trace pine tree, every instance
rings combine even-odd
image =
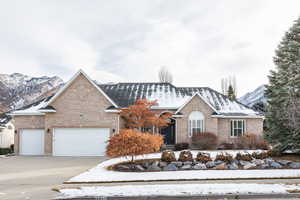
[[[229,85],[227,93],[228,98],[231,100],[236,100],[236,97],[234,89],[232,86],[233,85]]]
[[[280,151],[283,151],[287,149],[300,149],[300,17],[284,36],[275,52],[274,63],[276,66],[276,70],[272,71],[269,77],[269,84],[267,87],[266,95],[268,99],[267,108],[267,113],[266,117],[268,126],[268,130],[265,138]]]

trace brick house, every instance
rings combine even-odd
[[[158,101],[158,105],[152,108],[159,111],[161,113],[170,112],[172,115],[169,126],[159,131],[164,135],[166,144],[172,144],[184,142],[191,143],[191,136],[197,132],[210,132],[214,133],[218,136],[220,141],[229,141],[237,137],[246,133],[250,133],[262,135],[263,131],[263,122],[264,116],[236,101],[230,101],[227,97],[208,87],[177,87],[168,83],[133,83],[99,84],[88,77],[81,69],[57,93],[42,100],[14,111],[9,114],[13,116],[13,120],[15,127],[15,152],[24,155],[43,155],[66,156],[81,156],[104,155],[106,142],[111,135],[118,132],[124,125],[124,121],[120,118],[118,109],[135,103],[136,99],[145,98]]]

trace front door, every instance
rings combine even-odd
[[[170,119],[170,122],[168,126],[162,129],[161,129],[160,133],[164,136],[164,143],[168,145],[175,144],[175,127],[176,123],[174,119]]]

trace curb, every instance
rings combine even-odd
[[[237,194],[215,195],[208,195],[186,196],[143,196],[129,197],[125,196],[119,197],[112,197],[114,196],[108,197],[99,196],[97,197],[85,197],[65,198],[56,198],[56,200],[180,200],[184,199],[193,200],[210,200],[227,199],[225,200],[234,199],[280,199],[292,199],[292,198],[296,199],[300,199],[300,193],[294,193],[292,194],[243,194],[241,195]]]

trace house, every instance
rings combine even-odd
[[[12,123],[11,116],[7,115],[4,113],[2,114],[0,114],[0,148],[10,148],[13,143],[14,145],[14,126]]]
[[[14,122],[16,130],[15,139],[15,152],[24,155],[82,156],[95,156],[104,155],[105,151],[106,142],[112,134],[117,133],[120,129],[124,127],[124,122],[119,115],[119,109],[134,104],[137,99],[144,98],[158,101],[158,105],[152,108],[158,111],[162,114],[169,111],[172,115],[171,122],[168,127],[161,130],[161,134],[165,135],[165,143],[172,144],[184,142],[191,142],[191,137],[194,133],[201,132],[211,132],[217,134],[220,141],[228,141],[246,133],[250,133],[262,135],[263,131],[263,116],[257,112],[247,107],[236,101],[230,101],[227,97],[208,87],[177,87],[168,83],[133,83],[99,84],[91,78],[80,69],[57,93],[42,100],[15,111],[11,112]]]

